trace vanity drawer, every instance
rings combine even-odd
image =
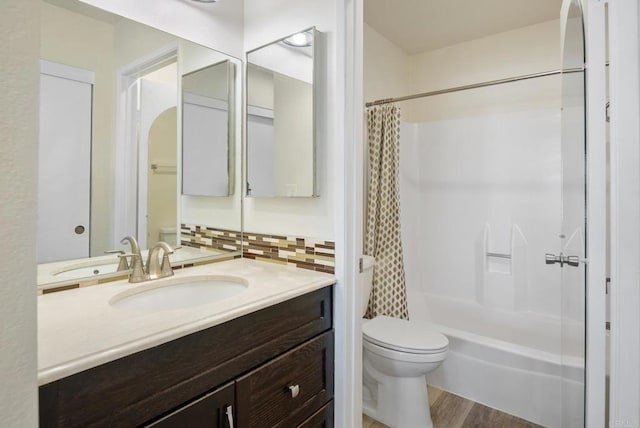
[[[236,384],[236,396],[238,428],[260,427],[287,427],[296,426],[303,422],[324,405],[333,398],[333,377],[334,367],[333,362],[334,344],[333,329],[314,338],[239,378]]]
[[[298,428],[334,428],[334,404],[333,400],[332,400],[297,427]]]
[[[144,426],[147,428],[181,428],[185,427],[194,428],[232,428],[234,396],[234,383],[232,382],[174,411],[168,415],[156,421]],[[227,414],[231,411],[231,415]]]

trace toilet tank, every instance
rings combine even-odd
[[[177,238],[176,227],[160,227],[159,230],[159,240],[167,243],[173,246],[177,245]]]
[[[362,257],[362,264],[363,270],[361,278],[361,285],[363,288],[362,292],[361,313],[361,317],[364,317],[368,305],[369,297],[371,293],[372,287],[373,275],[375,260],[372,256],[364,255]]]

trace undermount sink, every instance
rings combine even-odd
[[[101,275],[109,273],[113,273],[117,271],[118,263],[109,262],[105,264],[94,264],[83,266],[78,266],[66,268],[54,273],[56,277],[72,279],[79,278],[90,277],[96,275]]]
[[[248,282],[242,278],[226,276],[195,276],[183,278],[173,278],[166,280],[151,281],[145,284],[138,286],[134,289],[123,292],[113,297],[110,302],[112,306],[123,310],[140,311],[155,311],[188,308],[226,299],[248,290]]]

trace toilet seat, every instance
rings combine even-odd
[[[426,354],[437,354],[446,353],[448,346],[448,339],[443,334],[429,329],[419,323],[412,322],[405,320],[384,316],[379,316],[363,324],[363,338],[364,342],[378,347],[397,352],[404,353],[425,355]]]

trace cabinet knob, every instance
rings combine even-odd
[[[288,387],[290,391],[291,395],[292,398],[296,398],[299,394],[299,385],[293,385]]]

